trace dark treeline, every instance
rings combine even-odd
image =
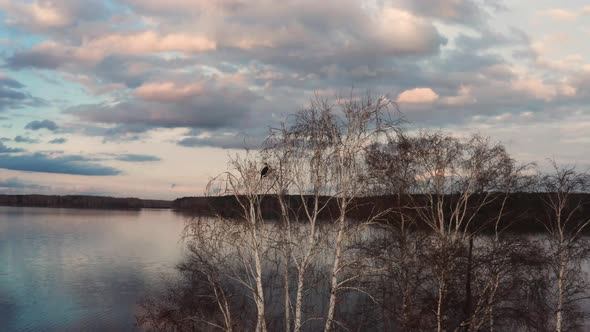
[[[153,208],[169,208],[173,205],[171,201],[159,200],[147,200],[135,198],[121,198],[101,196],[79,195],[68,195],[64,196],[52,195],[0,195],[0,206],[40,207],[61,208],[78,208],[101,209],[130,209]]]
[[[507,232],[522,233],[541,233],[546,231],[546,226],[550,221],[544,207],[546,198],[550,193],[517,192],[507,197],[505,204],[505,214],[498,225]],[[386,224],[394,224],[399,223],[399,211],[403,211],[417,222],[411,225],[417,229],[427,230],[428,225],[422,224],[410,207],[417,202],[428,200],[426,196],[414,195],[412,199],[391,195],[359,197],[354,199],[349,210],[348,215],[351,221],[360,221],[367,220],[372,215],[377,214],[381,215],[375,222]],[[236,197],[229,196],[197,197],[185,197],[174,200],[171,204],[172,209],[185,211],[187,215],[200,216],[214,216],[219,215],[229,219],[236,219],[243,213]],[[497,212],[502,200],[494,200],[479,211],[477,220],[470,224],[470,231],[488,233],[492,232],[495,225],[488,222]],[[260,211],[264,219],[278,221],[281,217],[281,202],[276,195],[265,195],[259,197]],[[314,196],[285,195],[282,199],[288,204],[292,219],[304,221],[305,215],[303,199],[311,206]],[[573,213],[575,218],[590,216],[590,194],[585,193],[571,194],[570,201],[581,206]],[[328,196],[319,196],[320,204],[327,206],[318,215],[319,219],[325,221],[333,220],[338,214],[337,201]],[[447,210],[453,207],[453,202],[459,198],[457,194],[453,200],[453,195],[448,195],[444,200]],[[590,232],[589,228],[583,232]]]

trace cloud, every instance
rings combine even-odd
[[[54,157],[44,153],[33,153],[35,154],[17,155],[10,155],[0,158],[0,168],[21,171],[66,174],[94,176],[109,176],[121,174],[121,171],[111,167],[101,165],[91,162],[89,158],[73,155],[69,155]]]
[[[107,15],[107,9],[101,1],[89,1],[81,2],[65,0],[58,0],[50,1],[36,0],[29,2],[2,0],[0,3],[0,9],[2,9],[7,17],[4,24],[18,26],[31,31],[44,32],[50,29],[59,29],[71,27],[81,22],[90,21],[103,18]]]
[[[4,74],[0,73],[0,85],[7,88],[19,89],[24,87],[25,86],[16,80],[11,78]]]
[[[232,104],[222,100],[214,100],[209,96],[202,99],[196,100],[189,104],[161,104],[137,101],[133,102],[122,102],[112,105],[99,104],[95,105],[84,105],[68,109],[67,113],[73,114],[85,121],[110,124],[133,124],[158,127],[182,127],[217,128],[239,124],[250,111],[247,105]],[[129,128],[120,126],[116,128],[122,129]]]
[[[102,137],[103,143],[112,142],[137,141],[143,138],[146,138],[149,132],[155,128],[151,125],[137,124],[102,124],[88,123],[84,121],[79,121],[74,124],[68,125],[63,130],[69,133],[76,133],[84,136],[97,137]]]
[[[14,139],[15,142],[21,143],[25,143],[30,144],[39,143],[39,140],[28,137],[17,135]]]
[[[471,95],[472,91],[472,87],[468,86],[461,85],[456,96],[449,96],[442,98],[441,102],[444,104],[456,106],[470,104],[477,102],[476,98]]]
[[[283,67],[315,69],[334,63],[349,70],[364,63],[367,56],[375,57],[379,63],[390,57],[414,55],[420,56],[435,54],[446,41],[430,21],[398,6],[384,5],[373,8],[364,5],[361,1],[345,0],[271,2],[257,0],[246,2],[229,2],[213,5],[205,1],[186,3],[179,1],[164,4],[136,2],[132,3],[136,16],[132,19],[139,20],[149,17],[150,22],[142,22],[143,30],[115,30],[107,26],[96,31],[92,30],[55,40],[44,41],[28,49],[17,51],[5,60],[10,68],[38,67],[55,69],[60,68],[72,73],[79,73],[82,68],[91,71],[98,68],[102,62],[108,62],[110,57],[133,56],[144,56],[177,52],[184,53],[176,58],[189,58],[198,54],[197,62],[249,62],[253,60],[263,63],[271,63]],[[178,20],[178,15],[188,20]]]
[[[392,7],[381,9],[376,26],[376,45],[380,46],[385,53],[390,54],[417,54],[428,53],[434,51],[436,47],[445,42],[438,34],[438,32],[430,22],[421,17],[414,15],[410,12]]]
[[[414,88],[416,89],[407,90],[400,93],[397,99],[397,102],[402,103],[431,103],[439,99],[439,95],[430,88]]]
[[[50,140],[49,143],[52,144],[63,144],[67,142],[67,139],[65,138],[57,138]]]
[[[461,33],[454,40],[458,50],[470,51],[470,55],[477,55],[481,57],[481,51],[488,51],[495,47],[517,47],[525,45],[530,42],[529,37],[526,33],[521,30],[514,27],[509,27],[507,31],[501,32],[487,27],[481,29],[477,35]],[[501,59],[495,58],[496,62]],[[473,54],[475,50],[477,54]]]
[[[0,1],[0,7],[6,11],[12,18],[7,19],[6,23],[16,25],[33,25],[43,27],[60,27],[65,26],[71,23],[71,19],[53,3],[44,1],[40,2],[24,3],[15,3],[8,1]]]
[[[201,84],[197,83],[185,85],[180,85],[174,82],[149,82],[151,83],[146,83],[135,89],[134,94],[141,99],[150,101],[169,102],[182,101],[203,94],[204,88]]]
[[[555,21],[572,21],[577,19],[577,13],[567,10],[559,8],[553,8],[544,10],[538,12],[538,15],[542,16],[547,17]]]
[[[499,121],[529,121],[558,120],[575,113],[584,113],[590,97],[590,77],[584,49],[573,49],[577,35],[569,34],[568,45],[553,43],[565,39],[549,25],[538,31],[525,31],[539,22],[528,23],[535,10],[515,21],[524,6],[509,4],[515,11],[505,16],[499,0],[412,0],[368,1],[361,0],[291,1],[124,0],[112,4],[95,19],[87,19],[78,1],[56,0],[49,2],[25,2],[56,13],[65,20],[44,20],[23,12],[3,10],[12,30],[35,31],[35,37],[9,49],[3,54],[7,70],[44,67],[47,76],[56,76],[98,98],[80,98],[73,93],[60,108],[75,118],[70,124],[60,123],[65,133],[102,137],[104,145],[160,137],[163,128],[195,128],[199,134],[187,134],[173,140],[176,145],[187,147],[242,148],[245,140],[235,132],[251,134],[285,119],[285,115],[305,105],[315,91],[330,98],[349,89],[370,90],[376,95],[389,94],[400,102],[402,111],[415,125],[440,127]],[[7,91],[0,108],[11,110],[27,107],[34,101],[23,84],[4,75],[0,80],[0,95]],[[578,15],[577,26],[582,24],[580,9],[567,9],[564,18]],[[579,56],[560,55],[574,50]],[[12,106],[3,101],[13,100]]]
[[[27,107],[44,105],[45,103],[42,99],[34,97],[24,90],[25,86],[18,81],[7,76],[6,74],[0,73],[0,112],[5,110],[16,109]]]
[[[60,43],[52,40],[43,41],[27,50],[16,52],[5,60],[10,68],[18,68],[34,67],[52,69],[73,64],[83,66],[95,66],[112,55],[143,55],[164,52],[202,52],[216,49],[215,42],[204,37],[200,37],[189,34],[161,34],[155,31],[146,31],[136,33],[106,35],[84,41],[79,45],[72,45]]]
[[[252,148],[256,146],[252,144],[242,136],[234,135],[228,136],[204,137],[190,137],[184,138],[177,142],[177,145],[185,147],[211,147],[225,149],[243,149],[247,147]]]
[[[158,157],[150,155],[140,154],[124,154],[120,155],[116,155],[115,160],[129,162],[150,162],[159,161],[162,159]]]
[[[99,50],[73,46],[64,45],[52,40],[47,40],[33,46],[30,50],[17,51],[6,59],[6,62],[9,67],[16,69],[31,67],[47,69],[55,69],[66,64],[89,65],[94,65],[106,56]]]
[[[452,23],[458,23],[468,25],[479,24],[489,15],[487,11],[490,10],[497,11],[503,7],[495,1],[490,1],[484,2],[485,7],[476,1],[468,0],[439,0],[435,1],[431,0],[407,0],[399,2],[407,8],[418,14],[435,18]]]
[[[0,179],[0,188],[19,189],[31,189],[40,190],[47,189],[50,187],[29,183],[27,182],[15,177],[16,178],[11,178],[3,180]]]
[[[50,131],[54,131],[58,129],[58,125],[53,121],[49,120],[45,120],[39,121],[40,120],[36,120],[28,123],[25,127],[25,129],[33,130],[46,129]]]
[[[112,104],[105,104],[83,105],[67,109],[66,113],[72,114],[85,121],[100,123],[135,126],[140,128],[153,127],[188,127],[214,129],[225,127],[239,126],[247,123],[250,116],[253,111],[253,104],[258,100],[258,96],[249,90],[233,83],[227,83],[216,80],[203,81],[202,93],[197,92],[194,84],[183,87],[177,84],[159,83],[145,84],[138,88],[137,93],[138,99],[125,100]],[[179,92],[172,88],[177,87]]]
[[[8,153],[12,153],[23,152],[24,150],[20,148],[11,148],[5,145],[0,140],[0,154]]]
[[[198,36],[194,33],[173,33],[163,34],[159,32],[149,30],[141,32],[124,34],[115,34],[102,36],[83,43],[80,47],[86,49],[94,50],[104,54],[136,54],[153,53],[174,51],[183,52],[202,52],[216,49],[216,42],[203,36]]]
[[[564,96],[568,97],[575,96],[577,92],[576,88],[566,83],[557,84],[547,83],[539,79],[531,78],[519,78],[511,82],[511,87],[517,91],[526,93],[536,98],[549,101],[559,96]]]

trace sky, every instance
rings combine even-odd
[[[585,0],[389,0],[285,0],[281,1],[259,0],[54,0],[0,0],[0,193],[85,194],[164,199],[203,194],[208,179],[226,169],[229,156],[262,140],[267,130],[306,105],[314,94],[330,98],[352,90],[387,96],[398,103],[410,131],[419,128],[442,130],[459,138],[476,132],[503,143],[518,161],[545,163],[548,157],[586,170],[590,165],[590,4]]]

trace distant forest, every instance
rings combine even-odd
[[[122,198],[102,196],[78,195],[0,195],[0,206],[107,209],[131,209],[156,208],[182,210],[196,216],[221,214],[228,218],[238,218],[242,212],[237,200],[234,196],[182,197],[172,201],[164,200],[151,200],[135,198]],[[526,233],[535,233],[545,231],[544,221],[546,217],[544,206],[544,193],[523,193],[512,193],[508,198],[506,204],[506,214],[502,219],[502,228],[509,232]],[[392,215],[389,219],[385,214],[381,221],[385,223],[394,220],[393,215],[410,202],[398,201],[396,196],[392,195],[357,197],[347,216],[352,220],[365,220],[372,214],[386,212]],[[260,201],[260,208],[264,219],[281,219],[280,202],[275,195],[262,195]],[[319,219],[330,220],[338,214],[338,207],[335,200],[330,200],[329,196],[319,197],[328,206],[319,214]],[[575,212],[581,216],[590,215],[590,193],[572,194],[572,198],[580,202],[580,208]],[[298,213],[296,217],[303,221],[305,217],[300,195],[286,195],[284,199],[290,202],[292,214]],[[499,207],[491,204],[478,213],[486,221]],[[471,225],[473,231],[491,231],[489,223],[475,223]],[[427,228],[428,225],[413,224],[417,228]],[[311,203],[313,195],[303,196]],[[413,201],[420,200],[420,195],[413,195]],[[445,202],[452,202],[451,194]],[[584,230],[586,234],[590,230]]]
[[[78,195],[68,195],[64,196],[52,195],[0,195],[0,206],[44,207],[57,208],[79,208],[102,209],[130,209],[153,208],[169,208],[173,205],[171,201],[161,200],[149,200],[134,198],[120,198],[100,196]]]

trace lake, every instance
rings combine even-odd
[[[150,210],[130,211],[0,207],[0,331],[129,331],[140,330],[135,325],[135,316],[139,311],[138,303],[143,297],[156,294],[163,289],[165,279],[178,277],[175,268],[187,252],[184,244],[180,241],[186,217],[171,210]],[[313,282],[316,292],[308,292],[306,300],[314,316],[324,316],[328,289],[327,278],[321,278],[323,282]],[[351,310],[363,304],[361,294],[350,293],[340,299],[340,309]],[[281,310],[280,304],[284,302],[280,293],[268,291],[267,296],[274,315]],[[323,250],[317,257],[318,267],[328,266],[332,258],[332,250]],[[355,233],[359,239],[369,239],[376,235],[370,233]],[[316,326],[308,322],[310,330],[320,329],[324,322],[318,321]],[[231,228],[219,228],[211,228],[232,235]],[[327,226],[325,238],[333,239],[331,228]],[[265,275],[269,277],[274,276],[270,264]],[[588,313],[590,305],[586,301],[581,307]],[[583,266],[586,272],[590,271],[587,261]],[[276,226],[274,222],[269,224],[269,231]],[[296,246],[295,250],[304,250],[303,246]],[[215,225],[209,219],[207,225]],[[329,246],[332,240],[323,244]]]
[[[164,278],[175,276],[174,266],[183,258],[183,245],[179,240],[184,226],[184,216],[169,210],[151,210],[129,211],[0,207],[0,331],[77,331],[81,330],[112,331],[130,331],[139,329],[134,325],[139,299],[162,288]]]

